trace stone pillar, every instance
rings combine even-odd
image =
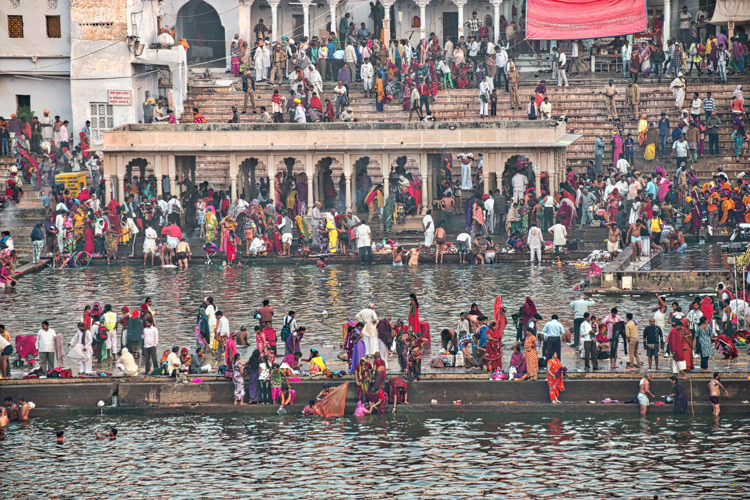
[[[272,16],[272,22],[271,26],[272,32],[272,41],[277,42],[281,40],[278,33],[278,7],[280,3],[280,0],[269,0],[269,4],[271,8]]]
[[[252,34],[251,9],[254,0],[238,0],[239,5],[238,14],[238,30],[240,38],[250,43]]]
[[[663,49],[664,49],[666,53],[667,46],[668,48],[667,42],[671,37],[671,6],[672,0],[664,0],[664,7],[663,12],[664,20],[664,24],[662,36]]]
[[[268,177],[269,183],[268,181],[269,198],[275,198],[274,184],[275,180],[276,170],[276,156],[272,154],[268,155],[267,163]],[[274,203],[278,201],[274,199]]]
[[[542,168],[541,164],[542,162],[542,158],[547,158],[547,152],[538,151],[535,155],[536,162],[533,166],[535,178],[535,190],[537,198],[540,194],[541,190],[541,172]]]
[[[381,165],[381,169],[383,178],[383,182],[384,196],[386,200],[389,193],[389,181],[390,165],[388,159],[388,154],[382,154],[380,159]]]
[[[229,172],[231,184],[231,201],[236,201],[238,197],[237,192],[237,179],[238,171],[237,158],[236,154],[231,154],[229,158]]]
[[[168,174],[170,179],[170,183],[171,193],[178,195],[178,190],[177,181],[176,158],[174,155],[170,155],[167,162],[168,166]]]
[[[119,203],[123,203],[125,191],[124,190],[124,180],[126,169],[126,167],[123,156],[118,156],[117,159],[116,176],[117,184],[117,198]]]
[[[308,180],[308,197],[307,201],[308,209],[310,213],[314,205],[314,189],[318,189],[318,185],[317,179],[314,179],[314,166],[313,161],[312,154],[306,154],[305,161],[305,170]]]
[[[388,50],[389,46],[390,36],[390,9],[393,3],[386,1],[380,3],[382,3],[384,7],[384,18],[382,23],[383,25],[383,38],[386,50]]]
[[[313,0],[300,0],[303,10],[304,17],[303,28],[303,32],[304,36],[310,39],[310,27],[309,8]]]
[[[156,154],[154,161],[154,174],[157,180],[157,186],[156,190],[157,194],[163,195],[162,178],[163,173],[162,170],[162,155]]]
[[[352,176],[351,153],[345,153],[343,160],[343,170],[345,177],[345,186],[346,191],[345,196],[345,205],[347,209],[352,209]]]
[[[338,33],[338,28],[336,20],[336,7],[339,0],[328,0],[330,8],[331,24],[331,31],[337,33]],[[345,43],[345,40],[342,40],[342,43]]]
[[[418,3],[420,10],[420,39],[426,39],[427,30],[426,25],[426,6],[428,5],[430,0],[419,0]]]
[[[464,7],[468,0],[453,0],[456,5],[458,9],[458,37],[465,36],[464,27],[465,29],[464,22]]]
[[[494,40],[490,40],[495,44],[500,38],[500,15],[501,15],[500,11],[502,0],[493,0],[494,13],[493,22],[493,36]]]

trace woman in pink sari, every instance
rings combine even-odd
[[[669,190],[669,186],[671,185],[671,182],[665,179],[665,181],[664,179],[659,187],[658,196],[659,200],[663,203],[666,195]]]
[[[623,142],[619,132],[615,132],[612,137],[613,151],[613,164],[616,165],[620,154],[623,153]]]
[[[613,189],[609,196],[607,203],[608,203],[609,222],[614,223],[615,221],[615,217],[619,210],[619,206],[621,198],[621,196],[618,189]]]
[[[236,336],[236,332],[231,332],[226,342],[225,351],[224,361],[227,367],[233,366],[235,353],[237,355]]]

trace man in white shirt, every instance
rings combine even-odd
[[[60,137],[60,142],[61,148],[69,148],[69,134],[67,128],[69,123],[66,119],[61,126],[59,131]]]
[[[64,212],[62,214],[59,210],[55,220],[55,224],[57,231],[56,237],[57,235],[58,248],[61,253],[64,249],[63,244],[65,232],[65,228],[66,216]]]
[[[182,208],[178,198],[173,195],[169,201],[167,205],[168,211],[168,220],[170,221],[179,227],[180,217],[182,212]]]
[[[483,76],[481,81],[479,85],[480,107],[480,116],[486,117],[489,116],[489,104],[491,88],[490,84],[487,79],[487,76]]]
[[[457,155],[461,163],[461,190],[465,190],[470,191],[473,187],[471,173],[471,163],[473,159],[473,155],[471,153],[467,154],[459,153],[461,154]]]
[[[551,120],[552,105],[549,101],[548,97],[545,97],[542,104],[540,105],[539,110],[542,120]]]
[[[366,98],[369,97],[369,92],[373,92],[374,74],[374,69],[372,65],[369,61],[369,58],[365,58],[363,63],[360,68],[361,76],[363,84],[364,95]]]
[[[574,64],[576,68],[576,74],[578,75],[580,74],[579,63],[579,49],[577,40],[573,40],[570,61],[569,60],[567,71],[570,72]]]
[[[433,219],[431,215],[431,209],[428,209],[422,221],[423,231],[425,236],[425,240],[424,245],[426,249],[426,254],[430,256],[430,249],[433,243],[435,231],[435,227]]]
[[[222,311],[216,311],[217,324],[215,338],[218,338],[220,347],[217,351],[217,361],[221,361],[224,353],[223,352],[221,346],[225,346],[230,334],[230,328],[229,324],[228,319],[224,316]]]
[[[149,318],[143,321],[144,326],[143,335],[143,342],[145,362],[145,372],[148,376],[151,372],[152,363],[154,369],[158,367],[158,360],[156,352],[158,345],[158,329],[153,325],[153,321]]]
[[[167,363],[166,374],[171,377],[176,377],[176,375],[179,370],[181,363],[177,354],[180,347],[174,346],[169,354],[167,358]]]
[[[353,238],[350,237],[350,247],[352,252],[356,252],[359,247],[357,243],[357,229],[361,222],[358,216],[354,215],[350,209],[346,213],[346,221],[349,228],[355,230],[355,237]]]
[[[673,143],[673,150],[674,154],[677,158],[677,165],[680,165],[681,161],[684,161],[687,165],[687,160],[689,152],[689,143],[685,140],[685,136],[683,134],[678,140]]]
[[[42,322],[41,327],[37,334],[36,347],[38,351],[39,359],[38,361],[39,365],[42,369],[42,378],[46,378],[48,372],[55,367],[55,339],[57,334],[54,330],[49,328],[49,324],[46,320]]]
[[[368,263],[369,264],[373,263],[371,228],[365,223],[361,223],[356,228],[356,237],[357,247],[359,250],[361,256],[362,264]],[[366,255],[368,256],[368,260],[366,263],[365,259]]]
[[[524,174],[519,171],[511,179],[513,190],[513,201],[517,203],[522,199],[525,193],[526,187],[528,183],[528,178]]]
[[[566,243],[567,230],[565,226],[559,223],[549,228],[548,232],[553,235],[553,243],[555,251],[556,256],[560,254],[561,249],[566,251],[563,253],[567,253],[566,247]]]
[[[356,319],[364,324],[364,327],[362,332],[364,341],[366,348],[366,356],[373,356],[378,350],[378,339],[376,326],[378,322],[378,318],[376,313],[374,310],[374,303],[369,303],[367,308],[363,309],[356,315]],[[380,353],[384,356],[387,356],[387,353]]]
[[[459,255],[459,263],[462,264],[466,262],[465,257],[469,250],[471,246],[471,235],[465,232],[458,235],[456,239],[457,241],[457,248]]]
[[[494,212],[494,198],[490,196],[484,201],[484,206],[485,218],[488,234],[494,234],[495,221]]]
[[[585,369],[589,369],[592,362],[594,371],[598,370],[598,356],[594,334],[591,324],[591,316],[587,311],[583,316],[583,320],[580,325],[580,338],[583,343],[583,354],[585,362]]]
[[[619,158],[616,165],[616,168],[619,174],[624,175],[625,175],[630,167],[630,166],[629,162],[625,159],[625,157],[624,153],[620,153]]]
[[[306,119],[305,110],[301,103],[301,99],[295,99],[294,102],[296,103],[295,114],[295,123],[302,124],[306,123]]]
[[[500,85],[503,77],[506,73],[506,66],[508,62],[508,55],[504,48],[501,45],[500,48],[495,54],[495,58],[497,69],[496,78],[495,76],[496,81],[495,85],[496,87]],[[506,92],[504,93],[508,94],[508,82],[507,77],[505,78]]]
[[[167,203],[162,197],[162,195],[157,195],[157,204],[162,214],[160,225],[165,225],[167,220],[169,208]]]
[[[679,16],[680,23],[679,27],[680,31],[680,39],[685,46],[689,46],[691,41],[691,37],[690,32],[692,15],[688,11],[687,6],[683,6],[682,11]]]
[[[557,62],[558,66],[558,82],[557,86],[559,87],[563,86],[563,81],[565,87],[569,86],[566,74],[567,62],[566,56],[563,51],[562,47],[558,47],[558,58]]]
[[[42,135],[43,141],[48,142],[53,139],[54,128],[53,130],[54,121],[48,109],[44,109],[43,116],[40,122],[42,129]]]
[[[345,61],[348,67],[350,73],[350,77],[352,81],[356,79],[356,68],[357,56],[354,47],[350,41],[346,46],[345,53]]]

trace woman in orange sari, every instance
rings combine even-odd
[[[490,324],[486,332],[486,349],[485,360],[487,363],[487,371],[491,373],[498,369],[502,369],[502,332],[498,327],[497,323],[493,321]]]
[[[561,370],[562,366],[560,361],[557,356],[557,352],[552,351],[552,358],[547,363],[547,383],[548,381],[550,399],[553,404],[559,404],[561,403],[558,398],[560,392],[564,392],[565,390]]]
[[[537,340],[532,328],[527,328],[526,337],[524,343],[525,355],[527,371],[530,380],[537,380],[538,368]]]

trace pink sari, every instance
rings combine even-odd
[[[612,143],[613,141],[613,163],[616,164],[619,159],[619,155],[623,152],[623,144],[622,139],[618,131],[617,133],[613,134]]]

